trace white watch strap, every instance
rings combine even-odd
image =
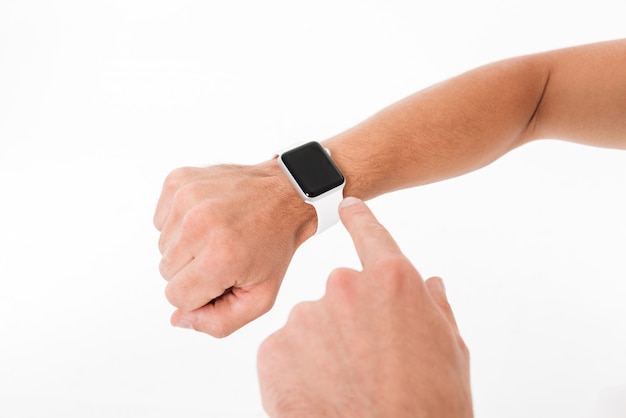
[[[340,220],[338,211],[339,205],[343,199],[343,187],[340,187],[331,191],[328,195],[324,195],[322,199],[315,201],[306,201],[316,209],[318,223],[316,233],[317,235],[335,224]]]

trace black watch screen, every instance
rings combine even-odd
[[[305,195],[310,198],[316,197],[339,186],[345,182],[344,177],[320,143],[316,142],[310,142],[285,152],[281,156],[282,161],[302,190]]]

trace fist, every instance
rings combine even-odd
[[[216,337],[224,337],[266,312],[272,307],[289,263],[297,247],[314,233],[316,220],[314,209],[302,201],[279,168],[275,160],[253,166],[222,165],[205,168],[183,168],[173,171],[165,181],[154,217],[154,225],[160,232],[159,247],[162,257],[159,268],[162,276],[168,281],[165,292],[168,300],[176,309],[171,318],[172,324],[201,331]]]

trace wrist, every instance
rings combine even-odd
[[[277,159],[274,158],[254,166],[264,178],[268,196],[274,196],[275,201],[273,205],[274,211],[273,218],[279,220],[282,228],[286,228],[294,232],[295,245],[299,246],[309,238],[315,234],[317,226],[317,217],[314,208],[302,200],[302,199],[278,164]]]
[[[345,179],[344,196],[351,196],[359,198],[365,201],[375,197],[379,194],[374,186],[372,175],[377,172],[377,162],[374,158],[368,157],[364,158],[360,155],[363,151],[362,143],[355,147],[351,141],[353,137],[345,133],[321,142],[324,147],[329,149],[334,162],[343,174]],[[362,140],[366,135],[361,135]]]

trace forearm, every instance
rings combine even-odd
[[[596,146],[626,148],[626,40],[621,40],[570,48],[508,59],[483,66],[420,91],[384,109],[358,125],[323,142],[346,177],[345,195],[369,199],[391,191],[435,182],[467,173],[487,165],[518,146],[533,140],[543,138],[563,139]],[[315,231],[315,212],[292,192],[292,203],[289,210],[298,210],[298,220],[302,226],[299,242],[303,241]],[[280,179],[281,173],[273,162],[270,167]],[[291,185],[285,181],[282,187],[288,195]]]
[[[438,181],[463,174],[489,164],[524,141],[527,127],[541,98],[548,72],[547,68],[538,67],[529,58],[516,58],[476,69],[416,93],[388,107],[357,126],[324,142],[347,177],[346,194],[368,199],[390,191]]]
[[[450,178],[483,167],[520,144],[542,137],[562,138],[594,145],[626,148],[626,41],[612,42],[512,59],[484,66],[419,92],[387,108],[355,127],[323,142],[346,177],[345,194],[367,199],[395,190]],[[162,257],[159,270],[168,281],[166,296],[177,309],[172,316],[172,323],[187,326],[217,336],[225,336],[267,311],[272,305],[290,261],[297,247],[316,232],[317,220],[314,208],[303,201],[274,159],[252,166],[220,166],[174,170],[166,179],[154,218],[155,227],[161,232],[159,247]]]
[[[346,194],[368,199],[390,191],[433,182],[460,175],[485,166],[519,145],[537,138],[559,138],[601,146],[625,147],[626,117],[626,42],[611,42],[504,60],[478,68],[414,94],[388,107],[357,126],[323,142],[347,177]]]

